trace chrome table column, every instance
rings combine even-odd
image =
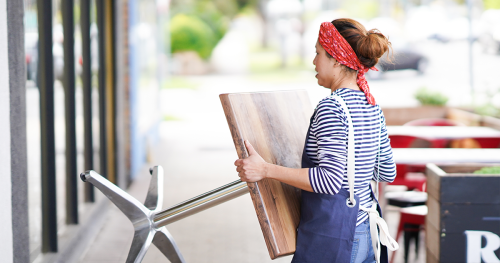
[[[149,170],[152,176],[146,199],[144,205],[124,191],[94,171],[90,170],[80,175],[82,181],[91,183],[96,187],[104,194],[129,218],[133,225],[135,232],[131,247],[127,259],[127,263],[137,263],[142,261],[151,243],[152,243],[173,263],[184,263],[185,261],[176,244],[173,238],[168,231],[165,226],[186,217],[248,193],[248,188],[246,183],[238,180],[188,200],[160,212],[163,200],[163,168],[160,166],[155,166]]]

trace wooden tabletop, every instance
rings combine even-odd
[[[421,164],[434,163],[438,164],[461,163],[500,163],[500,149],[474,149],[452,148],[392,148],[394,159],[397,164]]]
[[[306,90],[290,91],[221,94],[220,98],[239,158],[244,158],[248,156],[243,140],[248,140],[263,159],[270,163],[292,168],[300,168],[303,148],[312,111]],[[256,183],[248,183],[250,193],[256,212],[270,255],[272,259],[294,253],[296,244],[296,231],[300,217],[300,190],[291,186],[272,179],[264,179]]]
[[[389,136],[394,135],[402,135],[418,137],[422,138],[435,139],[453,139],[476,138],[500,138],[500,131],[489,127],[469,126],[387,126]]]

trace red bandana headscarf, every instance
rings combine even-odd
[[[321,25],[319,35],[319,42],[324,49],[341,64],[358,71],[357,76],[357,83],[360,89],[364,92],[368,102],[372,105],[376,105],[375,100],[369,89],[365,74],[369,69],[378,71],[375,67],[369,68],[366,67],[362,64],[350,45],[341,35],[336,28],[331,22],[323,22]]]

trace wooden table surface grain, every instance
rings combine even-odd
[[[310,118],[313,112],[306,91],[302,90],[290,91],[245,93],[220,94],[220,98],[239,158],[244,158],[248,156],[243,140],[248,140],[265,161],[282,166],[293,168],[300,168],[303,148]],[[295,253],[296,243],[296,229],[298,225],[300,216],[300,190],[288,185],[272,179],[265,179],[255,183],[248,183],[251,196],[271,259]]]

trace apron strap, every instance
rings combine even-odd
[[[373,249],[375,253],[377,262],[378,263],[380,262],[380,257],[381,251],[380,244],[387,246],[388,249],[392,251],[397,250],[399,247],[398,243],[390,236],[387,224],[383,218],[379,214],[377,210],[377,202],[374,200],[371,208],[366,208],[360,205],[359,208],[368,213],[370,225],[370,229]],[[349,207],[353,207],[356,203],[354,196],[355,163],[355,152],[354,129],[350,113],[344,100],[339,95],[331,94],[341,105],[347,117],[348,125],[349,129],[348,138],[347,172],[350,196],[346,202]],[[380,146],[380,135],[381,131],[379,131],[379,148]],[[379,237],[377,229],[380,229],[380,239]],[[350,201],[351,205],[347,201]]]
[[[346,202],[349,207],[353,207],[356,205],[356,201],[354,198],[354,189],[355,167],[355,148],[354,133],[354,129],[350,113],[346,104],[344,100],[340,96],[333,94],[336,99],[341,105],[347,117],[348,125],[349,129],[348,136],[348,145],[347,168],[347,174],[348,178],[349,190],[350,195],[349,200],[351,204],[348,202]]]

